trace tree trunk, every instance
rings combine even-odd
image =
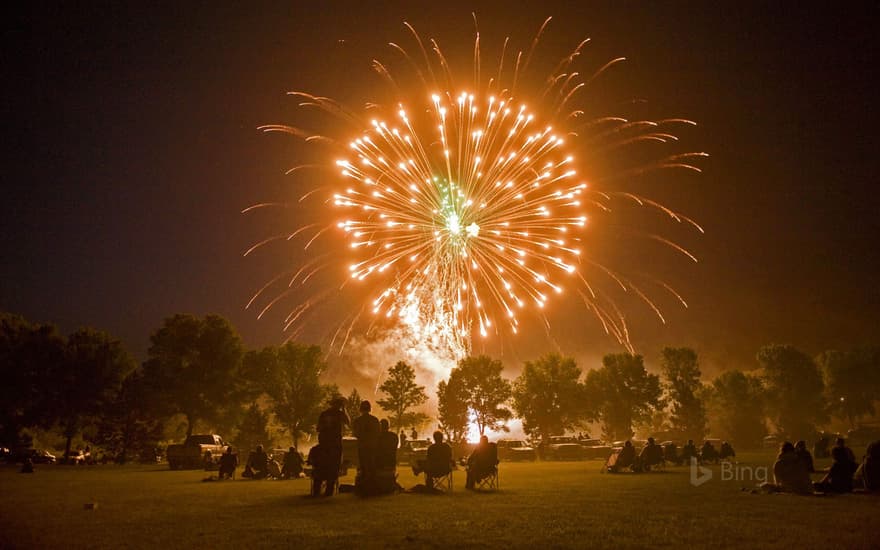
[[[295,430],[291,430],[291,431],[293,438],[293,443],[294,449],[298,452],[299,435],[299,431],[294,429]]]
[[[71,447],[72,437],[71,435],[66,435],[66,442],[64,458],[65,459],[65,463],[69,462],[70,456],[70,451]]]
[[[193,420],[191,415],[187,413],[186,415],[187,421],[187,427],[186,436],[188,437],[192,435],[194,424],[194,420]]]

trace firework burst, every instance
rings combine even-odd
[[[340,325],[342,346],[365,311],[372,320],[383,319],[405,329],[413,341],[426,342],[455,358],[469,353],[471,335],[486,337],[503,332],[518,333],[521,315],[542,311],[561,293],[573,290],[610,333],[629,348],[626,320],[611,298],[584,276],[584,266],[594,266],[620,290],[637,294],[663,319],[658,307],[632,281],[590,258],[582,243],[591,211],[607,210],[612,192],[594,189],[578,174],[576,154],[579,135],[571,123],[584,113],[568,106],[587,82],[622,59],[612,60],[585,81],[569,69],[587,40],[559,63],[536,98],[538,110],[534,114],[516,93],[548,18],[525,55],[520,51],[512,64],[512,80],[504,86],[506,41],[494,76],[481,85],[479,33],[474,45],[474,79],[471,91],[453,90],[450,68],[438,45],[432,40],[433,61],[415,30],[408,25],[425,62],[417,64],[402,46],[391,45],[415,69],[420,92],[407,96],[386,65],[376,60],[373,67],[389,82],[398,100],[389,110],[374,106],[368,119],[325,97],[296,92],[302,107],[316,107],[339,122],[338,128],[361,128],[341,139],[276,124],[262,129],[289,133],[322,147],[317,163],[295,167],[291,171],[333,163],[339,184],[334,192],[321,195],[322,188],[310,190],[301,198],[318,197],[331,205],[334,222],[328,225],[308,224],[285,236],[288,240],[307,235],[306,249],[331,228],[345,235],[349,249],[345,257],[337,251],[310,261],[264,286],[248,305],[286,278],[289,288],[267,303],[262,313],[306,283],[321,269],[334,269],[344,284],[366,286],[373,294],[363,308]],[[667,128],[692,122],[678,119],[656,122],[606,117],[580,125],[594,128],[592,139],[608,147],[643,141],[673,142],[676,138]],[[699,170],[690,163],[702,152],[669,155],[633,171],[672,167]],[[313,295],[299,300],[285,320],[286,328],[296,327],[319,300]],[[677,222],[695,223],[656,202],[627,192],[618,194],[642,206],[659,209]],[[660,236],[651,237],[696,260],[687,250]],[[328,146],[339,151],[333,158],[325,157]],[[252,247],[248,254],[274,237]],[[680,298],[667,284],[660,285]]]

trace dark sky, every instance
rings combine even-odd
[[[459,4],[452,2],[274,3],[69,3],[14,8],[4,16],[3,93],[3,199],[0,205],[0,308],[71,330],[86,324],[120,336],[142,358],[151,332],[173,312],[218,313],[231,319],[251,347],[282,341],[278,316],[260,321],[244,307],[253,292],[291,258],[270,252],[243,259],[242,252],[277,229],[273,217],[239,214],[251,204],[290,195],[291,181],[283,172],[299,160],[295,144],[256,131],[260,124],[294,122],[297,116],[288,90],[310,90],[363,105],[378,84],[369,69],[370,59],[393,57],[385,42],[407,40],[404,19],[454,53],[470,51],[475,10],[487,49],[498,46],[507,33],[526,45],[545,16],[553,15],[545,46],[562,54],[586,36],[593,39],[584,56],[593,64],[623,55],[629,60],[596,86],[598,104],[611,107],[632,97],[647,98],[653,117],[684,116],[700,123],[686,135],[686,148],[711,153],[699,177],[681,173],[648,189],[651,196],[701,222],[707,234],[683,238],[701,263],[674,258],[641,268],[670,278],[692,307],[684,311],[665,301],[668,323],[662,326],[644,307],[628,311],[634,344],[651,362],[662,345],[692,345],[702,354],[707,370],[751,366],[757,347],[770,342],[793,343],[814,354],[826,348],[880,343],[878,151],[878,3],[813,6],[792,2],[558,2]],[[589,360],[619,348],[582,309],[563,304],[550,316],[552,337],[561,350]],[[506,357],[512,364],[553,347],[539,328],[540,338],[529,336],[505,343]],[[655,253],[624,249],[620,254],[654,263]]]

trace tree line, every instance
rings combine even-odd
[[[139,365],[116,338],[94,329],[80,329],[65,337],[52,325],[33,323],[15,315],[0,312],[0,446],[26,445],[28,433],[35,429],[50,430],[64,437],[67,454],[75,437],[99,446],[121,462],[157,447],[176,426],[188,435],[198,429],[236,435],[232,441],[242,449],[268,443],[280,433],[298,446],[313,434],[315,420],[330,398],[341,395],[338,385],[323,382],[326,365],[320,347],[291,342],[247,351],[233,325],[221,316],[173,315],[152,334],[146,360]],[[873,415],[880,390],[880,350],[873,348],[844,351],[827,351],[814,358],[792,346],[770,345],[759,350],[756,371],[728,370],[710,382],[703,381],[696,352],[688,348],[665,348],[660,357],[661,374],[648,373],[642,356],[625,353],[605,355],[600,366],[583,371],[572,358],[553,353],[525,363],[517,379],[504,379],[502,362],[484,355],[464,357],[436,389],[436,422],[452,441],[463,441],[471,424],[481,433],[505,430],[511,418],[520,418],[525,434],[540,441],[598,423],[605,441],[631,438],[635,431],[698,440],[710,432],[746,447],[756,445],[771,430],[799,438],[809,437],[834,416],[854,426],[863,418]],[[411,365],[402,360],[388,369],[376,400],[397,432],[432,420],[423,410],[429,397]],[[362,398],[354,388],[346,397],[353,417]]]

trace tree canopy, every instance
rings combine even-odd
[[[501,376],[503,366],[501,362],[484,355],[464,357],[451,372],[450,379],[454,376],[460,378],[460,386],[464,394],[468,408],[481,436],[488,428],[494,431],[507,430],[506,423],[513,415],[507,405],[512,395],[511,383]]]
[[[603,367],[588,372],[585,381],[585,390],[589,399],[597,405],[605,437],[611,441],[629,439],[633,434],[632,426],[634,421],[649,422],[653,411],[660,407],[662,391],[659,377],[648,373],[644,366],[642,356],[624,353],[606,355],[603,359]]]
[[[721,373],[703,392],[714,422],[720,430],[717,435],[725,437],[746,448],[758,447],[766,433],[764,388],[759,377],[747,374],[737,369]]]
[[[700,380],[701,374],[698,363],[696,352],[689,348],[673,348],[667,347],[662,350],[661,363],[664,376],[666,380],[666,389],[671,407],[670,423],[673,430],[682,434],[688,439],[700,440],[706,434],[707,426],[707,419],[704,405],[699,395],[702,384]]]
[[[540,437],[545,443],[552,435],[561,435],[593,416],[586,403],[583,388],[579,381],[582,373],[573,358],[551,353],[534,361],[526,362],[521,374],[514,383],[512,392],[514,409],[523,422],[523,429],[528,435]]]
[[[762,378],[765,386],[767,410],[777,427],[787,436],[797,438],[807,438],[815,432],[817,425],[828,420],[827,408],[824,398],[824,384],[821,373],[815,363],[807,354],[789,345],[770,345],[762,348],[756,356],[763,369]]]
[[[392,428],[400,432],[408,425],[412,425],[414,416],[410,409],[422,405],[427,399],[424,386],[416,384],[415,369],[403,361],[399,361],[389,369],[386,379],[378,388],[385,396],[377,401],[378,405],[389,414],[389,421]]]

